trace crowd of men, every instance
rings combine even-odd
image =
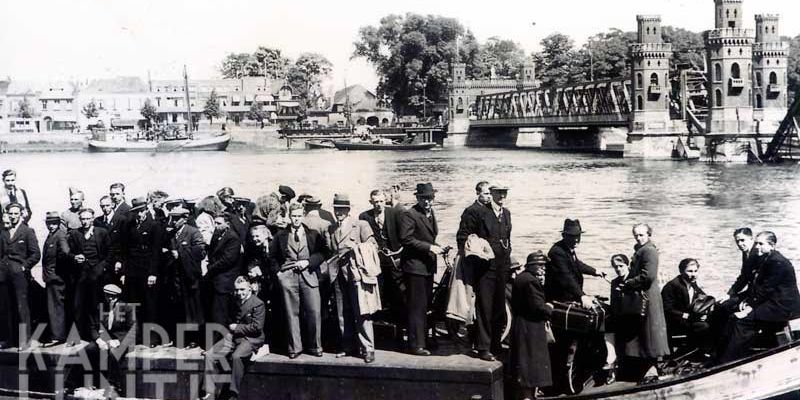
[[[438,241],[438,227],[433,205],[436,191],[431,183],[419,183],[415,190],[416,204],[405,209],[389,191],[374,190],[369,194],[372,208],[356,215],[346,194],[336,194],[328,212],[319,198],[305,194],[297,197],[293,189],[282,184],[276,191],[253,201],[237,196],[228,186],[196,203],[156,190],[127,202],[124,183],[111,183],[108,195],[99,199],[100,211],[87,207],[82,191],[71,189],[67,211],[50,211],[44,214],[48,235],[40,248],[35,232],[27,225],[33,215],[27,193],[16,185],[16,171],[4,171],[0,196],[3,226],[0,236],[0,347],[72,345],[83,339],[96,351],[122,351],[133,343],[205,348],[208,373],[214,372],[219,358],[234,358],[230,394],[237,395],[246,360],[266,343],[294,358],[304,353],[321,358],[323,351],[322,318],[329,308],[337,319],[336,356],[358,356],[368,364],[376,360],[372,314],[385,309],[407,325],[407,352],[419,356],[431,355],[426,342],[428,335],[427,316],[438,258],[449,250]],[[511,214],[504,204],[509,188],[480,181],[476,187],[476,201],[463,211],[456,237],[458,252],[474,276],[476,329],[474,347],[480,360],[493,361],[500,353],[507,287],[511,266]],[[730,290],[729,312],[741,323],[730,324],[722,360],[738,356],[760,320],[783,322],[800,314],[800,302],[792,265],[775,250],[775,234],[758,234],[755,246],[749,229],[734,234],[743,255],[742,274]],[[544,290],[547,301],[575,302],[590,306],[594,300],[583,292],[583,275],[606,276],[577,257],[576,250],[583,232],[578,220],[565,220],[561,239],[548,253]],[[680,276],[665,287],[665,310],[671,331],[693,334],[704,332],[705,320],[694,319],[689,306],[702,291],[695,283],[699,263],[690,259],[680,264]],[[573,339],[568,332],[556,332],[556,357],[565,356]],[[41,261],[45,290],[38,290],[29,271]],[[47,323],[49,340],[41,344],[31,330],[38,323]],[[475,237],[487,242],[492,257],[475,257]],[[212,343],[203,343],[205,325],[221,326]],[[213,381],[206,379],[206,391],[213,391]],[[758,305],[778,304],[766,311]]]

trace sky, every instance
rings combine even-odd
[[[149,71],[153,79],[177,79],[186,63],[191,78],[219,78],[218,67],[226,54],[233,52],[252,52],[260,45],[280,49],[293,59],[303,52],[320,52],[335,65],[329,86],[339,87],[358,83],[373,89],[378,82],[373,67],[362,59],[350,59],[360,26],[378,25],[382,16],[410,12],[458,18],[481,42],[493,36],[516,41],[529,53],[539,49],[538,42],[551,33],[560,32],[571,36],[579,46],[591,35],[613,28],[636,30],[636,14],[660,14],[664,25],[678,26],[697,32],[713,28],[713,0],[517,0],[499,0],[475,2],[451,0],[345,0],[329,1],[307,0],[68,0],[0,0],[0,75],[21,81],[81,80],[122,76],[146,77]],[[744,0],[745,27],[753,28],[755,13],[777,13],[783,17],[800,15],[800,2],[793,0]],[[800,34],[800,24],[784,21],[780,24],[784,35],[793,37]]]

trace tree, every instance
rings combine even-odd
[[[140,113],[146,121],[148,129],[151,127],[153,123],[157,120],[158,116],[157,109],[152,103],[150,99],[146,99],[144,105],[140,108]]]
[[[543,49],[542,51],[533,55],[534,59],[537,63],[537,76],[544,87],[555,87],[579,82],[582,78],[580,63],[581,60],[579,54],[573,48],[574,44],[573,40],[568,36],[560,33],[555,33],[546,37],[540,42]]]
[[[213,124],[213,119],[220,117],[223,115],[220,108],[217,92],[213,88],[204,106],[203,113],[209,120],[210,124]]]
[[[503,78],[514,78],[525,61],[525,52],[516,42],[496,37],[490,37],[485,44],[481,45],[474,67],[472,76],[475,78],[489,78],[491,75],[491,69],[494,67],[496,75]]]
[[[27,97],[23,97],[22,101],[18,104],[17,111],[17,116],[20,118],[30,118],[34,115],[34,111],[30,102]]]
[[[691,64],[698,68],[702,69],[705,57],[705,43],[702,34],[689,31],[685,29],[671,26],[666,26],[662,28],[662,37],[665,42],[672,44],[673,54],[670,63],[671,74],[675,73],[679,64]]]
[[[329,77],[332,71],[332,63],[322,55],[315,53],[303,53],[298,58],[294,65],[290,68],[287,74],[287,80],[294,92],[298,94],[300,98],[306,107],[314,107],[313,102],[321,95],[323,79]]]
[[[224,78],[238,78],[242,76],[259,76],[259,70],[257,61],[251,54],[245,53],[229,53],[223,61],[220,70],[221,73]]]
[[[249,110],[247,114],[247,118],[254,121],[261,123],[262,129],[264,125],[263,121],[268,118],[268,112],[265,111],[262,104],[254,99]]]
[[[283,56],[281,50],[270,48],[263,46],[259,46],[252,56],[257,65],[257,69],[259,76],[263,76],[272,79],[278,79],[284,77],[291,63],[290,59]]]
[[[99,110],[93,98],[92,100],[83,107],[82,110],[83,115],[88,119],[90,119],[95,118],[99,116]]]
[[[363,57],[374,66],[380,79],[377,90],[378,97],[388,96],[395,112],[400,115],[413,114],[421,115],[424,103],[446,101],[448,94],[448,80],[450,76],[450,66],[452,62],[459,61],[467,63],[467,77],[484,74],[475,67],[480,49],[472,34],[463,27],[456,19],[430,15],[424,16],[408,12],[404,16],[393,14],[382,18],[378,26],[365,26],[360,28],[354,51],[353,57]]]
[[[789,96],[787,101],[791,102],[794,100],[794,96],[800,89],[800,35],[799,35],[789,41],[788,73],[787,74]]]
[[[637,40],[635,32],[626,32],[613,28],[607,32],[599,33],[588,38],[587,42],[578,53],[580,57],[579,62],[579,75],[585,81],[617,78],[626,77],[630,74],[631,63],[629,53],[629,46]]]

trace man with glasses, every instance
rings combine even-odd
[[[437,270],[437,256],[443,253],[443,248],[436,244],[436,237],[438,233],[437,222],[432,207],[435,196],[435,191],[431,183],[421,183],[416,186],[415,195],[418,203],[404,213],[400,222],[400,238],[403,248],[401,255],[402,269],[404,273],[408,290],[407,302],[408,320],[408,350],[411,355],[426,356],[431,354],[426,348],[427,329],[426,324],[427,308],[430,302],[433,284],[433,277]]]

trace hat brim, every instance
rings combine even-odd
[[[148,206],[145,204],[137,206],[134,207],[131,207],[129,211],[132,212],[139,211],[146,208]]]
[[[434,190],[433,191],[417,192],[414,193],[415,196],[425,196],[436,195],[434,194],[438,191]]]
[[[565,234],[572,235],[579,235],[585,233],[587,231],[571,229],[566,229],[568,230],[562,230],[561,232]]]

